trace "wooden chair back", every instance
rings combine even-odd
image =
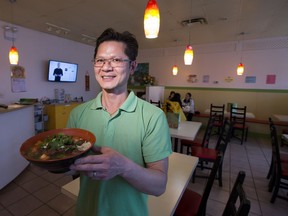
[[[222,127],[224,120],[225,104],[221,105],[216,105],[210,104],[210,117],[213,116],[215,116],[215,120],[213,124],[214,127],[218,128],[218,130],[216,134],[220,134],[220,128]]]
[[[160,108],[161,108],[161,102],[159,101],[154,101],[150,100],[150,103]]]
[[[213,128],[215,120],[215,116],[210,116],[208,122],[207,127],[204,134],[202,142],[202,147],[208,148],[209,147],[209,143]]]
[[[198,214],[197,215],[205,216],[206,214],[206,209],[207,203],[212,187],[218,171],[218,169],[223,158],[223,156],[220,152],[217,157],[217,159],[214,163],[212,168],[207,182],[203,193],[202,196],[201,202],[198,210]]]
[[[240,171],[234,184],[228,200],[227,202],[222,216],[248,216],[250,210],[250,206],[251,206],[250,202],[247,198],[243,187],[244,180],[246,175],[244,171]]]
[[[243,143],[244,139],[246,142],[247,138],[248,130],[248,126],[246,126],[246,111],[247,107],[246,106],[242,107],[233,107],[233,103],[231,106],[230,116],[230,120],[233,124],[233,133],[232,131],[233,137],[238,138],[241,142],[242,145]],[[239,135],[235,135],[234,131],[236,131],[237,130],[241,132],[241,134]]]

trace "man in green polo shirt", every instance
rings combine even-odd
[[[164,193],[166,188],[168,167],[168,157],[172,153],[169,129],[165,115],[161,109],[141,99],[137,98],[133,92],[128,92],[127,86],[129,77],[135,70],[137,66],[136,58],[138,54],[138,43],[134,36],[128,32],[120,33],[107,28],[97,40],[94,56],[94,69],[95,77],[102,89],[96,98],[76,107],[71,113],[67,126],[85,129],[94,133],[96,137],[96,142],[93,148],[93,152],[89,156],[78,159],[70,168],[80,173],[80,189],[76,209],[76,215],[91,216],[97,215],[101,216],[128,215],[134,216],[141,215],[148,215],[147,201],[148,195],[158,196]]]

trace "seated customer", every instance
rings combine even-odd
[[[162,109],[165,113],[169,112],[178,113],[180,114],[180,121],[185,121],[187,120],[185,115],[181,107],[178,102],[174,101],[166,100],[163,105],[162,108]]]
[[[195,111],[195,107],[194,100],[193,101],[191,93],[188,92],[185,96],[185,97],[182,103],[182,108],[185,115],[187,119],[187,121],[192,121],[193,115]]]

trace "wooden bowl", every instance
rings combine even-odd
[[[27,160],[33,164],[44,169],[48,170],[49,172],[56,173],[62,173],[66,172],[70,170],[69,167],[76,159],[81,157],[87,154],[87,152],[91,149],[94,144],[96,140],[96,138],[93,133],[89,131],[77,128],[62,128],[64,129],[59,129],[51,130],[44,132],[38,134],[28,139],[21,145],[20,150],[20,154]],[[84,151],[83,151],[76,155],[75,154],[61,159],[47,159],[49,160],[34,159],[27,156],[26,154],[29,148],[34,145],[39,141],[42,141],[57,134],[61,134],[83,138],[86,141],[91,143],[91,144],[90,148],[89,148]]]

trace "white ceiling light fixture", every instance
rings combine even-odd
[[[57,35],[62,36],[68,35],[71,31],[70,29],[63,27],[61,27],[51,23],[46,23],[47,27],[48,28],[46,28],[49,33],[52,33]]]
[[[96,42],[96,38],[95,37],[84,34],[81,34],[81,40],[86,43],[91,44],[93,44],[93,46]]]

